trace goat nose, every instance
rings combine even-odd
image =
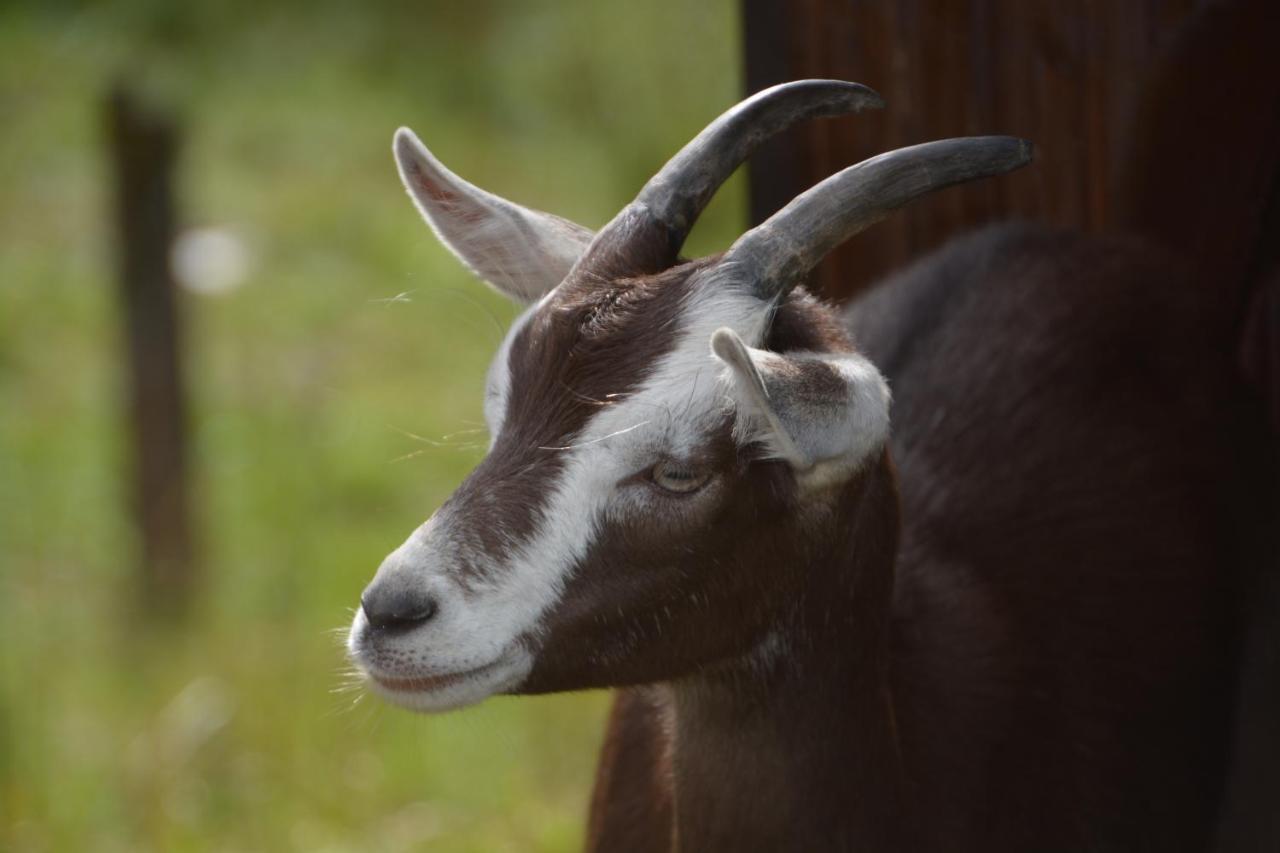
[[[403,631],[426,623],[437,613],[438,605],[434,598],[423,591],[404,588],[400,586],[372,584],[361,595],[361,605],[370,627],[385,631]]]

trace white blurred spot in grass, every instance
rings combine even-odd
[[[160,753],[172,764],[177,765],[187,762],[205,744],[228,725],[235,713],[237,702],[229,685],[217,677],[203,676],[190,681],[161,712],[154,729]]]
[[[203,227],[185,230],[175,239],[171,252],[171,268],[176,281],[187,290],[206,295],[218,295],[230,292],[242,286],[252,272],[253,258],[246,240],[235,230],[223,227]]]

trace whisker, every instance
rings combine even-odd
[[[411,432],[392,425],[388,425],[389,428],[394,430],[404,436],[413,440],[435,447],[445,447],[447,445],[441,441],[434,440]]]
[[[587,441],[559,447],[551,446],[539,446],[537,449],[551,451],[562,451],[569,450],[598,443],[614,437],[628,433],[643,426],[647,425],[651,421],[646,420],[629,427],[622,429],[601,437]]]
[[[485,432],[488,430],[479,428],[462,430],[447,434],[438,440],[419,435],[389,424],[389,428],[412,440],[428,445],[428,447],[407,453],[401,456],[393,458],[391,462],[398,462],[413,458],[432,448],[436,448],[460,451],[467,451],[483,448],[487,444],[483,442],[459,442],[451,440],[457,437]]]
[[[562,388],[576,399],[582,402],[597,406],[607,406],[619,401],[615,400],[599,400],[582,393],[572,388],[561,380],[560,384]],[[612,397],[620,395],[608,395]]]
[[[382,304],[405,303],[412,302],[411,295],[416,292],[411,290],[399,293],[392,297],[370,299],[369,303]]]
[[[474,435],[478,433],[488,432],[487,427],[483,426],[478,426],[478,427],[454,431],[442,437],[441,441],[448,441],[458,436],[469,435]]]
[[[365,691],[361,691],[353,696],[348,703],[343,696],[337,697],[340,701],[336,702],[332,708],[325,715],[325,719],[332,719],[342,715],[349,715],[354,713],[369,694]],[[370,721],[367,715],[365,720],[356,722],[356,726],[365,725]],[[373,708],[369,707],[370,715],[374,713]]]
[[[693,378],[689,395],[681,415],[686,415],[692,410],[696,397],[698,385],[704,374],[704,368],[698,368]]]

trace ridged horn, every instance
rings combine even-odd
[[[884,106],[879,95],[864,85],[836,80],[803,80],[778,85],[755,94],[723,113],[666,163],[641,190],[637,197],[600,231],[576,267],[590,273],[609,276],[658,272],[674,263],[689,232],[717,189],[761,143],[803,119],[841,115]]]
[[[735,271],[733,276],[763,299],[779,299],[800,281],[822,258],[841,243],[916,198],[965,181],[1007,173],[1032,161],[1032,144],[1026,140],[1001,135],[947,139],[898,149],[850,166],[804,192],[763,223],[745,233],[730,247],[722,262]]]

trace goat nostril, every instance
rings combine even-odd
[[[428,597],[378,596],[369,594],[367,590],[361,598],[361,605],[368,623],[372,628],[385,631],[398,630],[406,630],[423,624],[430,620],[438,611],[438,605],[435,599]]]
[[[428,597],[423,602],[418,612],[417,619],[423,622],[430,620],[436,613],[438,609],[438,605],[435,599]]]

